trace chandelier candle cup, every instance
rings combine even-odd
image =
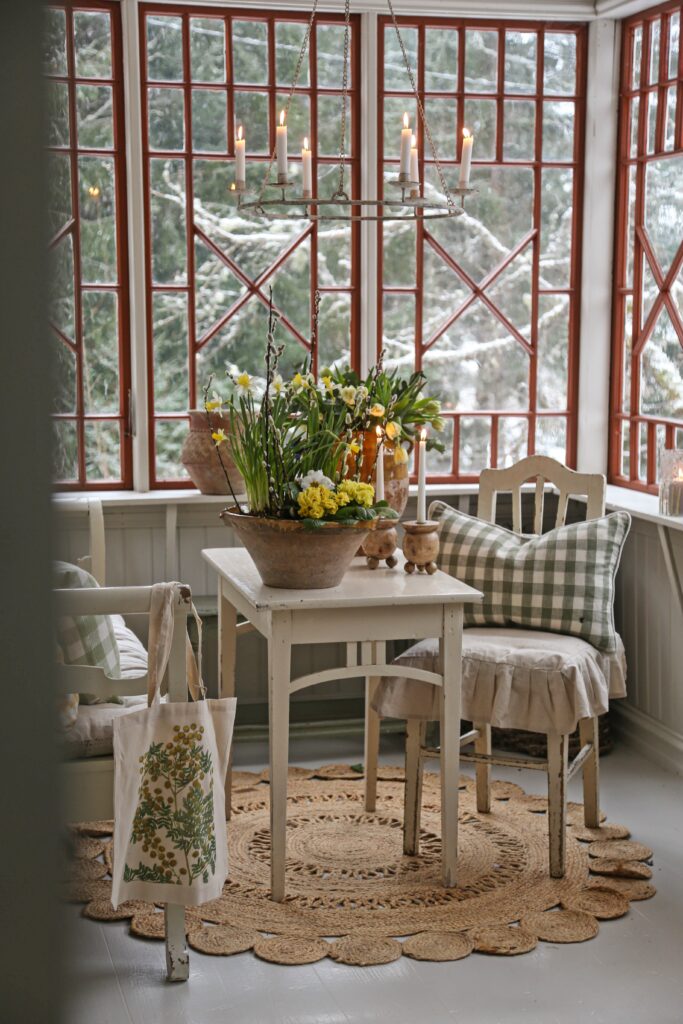
[[[239,125],[235,142],[235,182],[237,190],[246,190],[246,142],[243,131],[243,126]]]
[[[276,130],[276,149],[277,171],[277,178],[278,184],[287,184],[288,158],[287,127],[285,123],[285,112],[283,108],[280,114],[280,122]]]
[[[410,181],[410,171],[411,153],[413,134],[410,126],[408,113],[404,111],[403,120],[403,127],[401,133],[399,181],[406,183]]]
[[[305,136],[301,153],[302,159],[302,176],[303,198],[308,199],[312,198],[312,152],[309,146],[309,139]]]
[[[463,133],[459,185],[460,188],[468,188],[469,186],[473,145],[474,138],[470,130],[464,127]]]

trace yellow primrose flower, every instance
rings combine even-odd
[[[297,495],[300,517],[304,518],[321,519],[327,514],[334,514],[339,507],[335,496],[329,488],[313,484]]]
[[[222,443],[227,442],[228,439],[223,429],[222,428],[217,431],[212,432],[212,438],[217,446]]]
[[[341,398],[347,405],[352,406],[355,404],[356,394],[356,388],[352,385],[351,385],[341,388],[340,393]]]
[[[404,464],[408,462],[408,453],[401,445],[397,445],[394,451],[394,464],[399,465]]]
[[[340,482],[338,489],[338,495],[343,494],[348,495],[351,501],[364,507],[372,507],[374,500],[374,488],[371,484],[348,480]]]
[[[387,421],[385,428],[387,439],[392,441],[397,439],[400,435],[402,430],[400,422],[395,420]]]
[[[372,405],[369,411],[369,415],[379,418],[385,415],[385,407],[380,403],[376,403]]]

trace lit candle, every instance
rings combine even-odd
[[[404,112],[403,119],[403,127],[401,133],[400,164],[400,171],[399,176],[400,180],[405,181],[409,180],[411,151],[412,133],[409,123],[409,117],[407,112]]]
[[[305,198],[311,198],[312,194],[312,155],[307,137],[305,137],[301,154],[302,160],[303,194]]]
[[[243,125],[238,126],[237,136],[235,142],[235,178],[237,187],[244,188],[246,183],[246,141],[243,135]]]
[[[471,163],[472,158],[473,136],[468,128],[463,128],[463,137],[460,168],[459,188],[466,188],[469,186]]]
[[[377,446],[375,482],[375,500],[378,501],[384,500],[385,495],[384,488],[384,459],[383,432],[381,426],[376,426],[377,442]]]
[[[280,114],[280,123],[277,127],[276,136],[277,174],[279,183],[287,181],[288,162],[287,143],[287,127],[285,123],[285,112],[283,108]]]
[[[423,427],[420,432],[418,455],[418,487],[417,510],[417,522],[422,523],[426,522],[426,454],[427,432]]]
[[[410,162],[410,177],[411,183],[419,183],[419,178],[418,153],[416,142],[416,138],[413,134],[411,141]]]

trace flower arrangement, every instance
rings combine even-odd
[[[361,431],[381,418],[373,414],[374,394],[369,384],[344,385],[329,372],[316,379],[314,373],[315,337],[310,358],[289,382],[284,381],[277,367],[284,348],[275,344],[277,316],[270,300],[264,378],[257,378],[232,366],[227,370],[228,393],[226,399],[211,389],[211,380],[204,390],[204,405],[210,423],[213,411],[221,411],[228,419],[229,431],[215,430],[212,435],[222,464],[221,447],[228,444],[231,456],[244,480],[250,514],[279,519],[297,519],[313,530],[330,521],[349,526],[383,517],[397,517],[386,501],[375,501],[373,486],[359,481],[363,447]],[[243,511],[230,485],[233,500],[239,511]]]

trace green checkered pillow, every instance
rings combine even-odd
[[[103,669],[107,676],[119,678],[121,674],[119,647],[115,635],[111,615],[87,615],[75,617],[61,617],[57,619],[57,642],[62,652],[65,664],[98,666]],[[97,587],[98,583],[92,575],[77,566],[62,562],[56,562],[54,566],[54,585],[56,589],[86,588]],[[82,693],[80,703],[94,703],[96,699]],[[115,696],[110,699],[119,702]]]
[[[440,569],[485,593],[483,603],[465,606],[465,624],[469,626],[516,626],[563,633],[580,637],[602,652],[613,652],[618,648],[613,616],[614,582],[624,542],[630,526],[630,516],[625,512],[619,512],[596,519],[557,528],[541,536],[523,536],[458,511],[441,502],[435,502],[430,511],[430,517],[440,522]]]

